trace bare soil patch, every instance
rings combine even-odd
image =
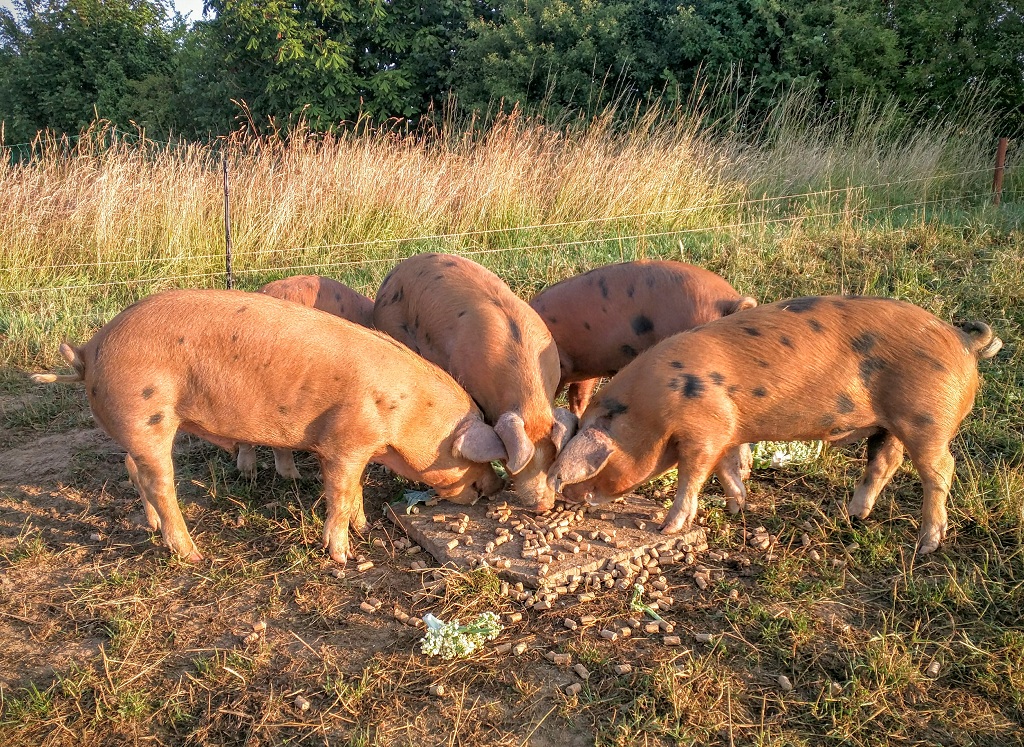
[[[42,434],[21,426],[12,435],[24,442],[0,453],[0,735],[11,745],[143,744],[634,745],[790,743],[795,744],[876,744],[885,732],[908,744],[1011,744],[1020,742],[1019,672],[1011,667],[1024,641],[985,639],[992,653],[974,661],[957,642],[966,614],[952,602],[918,591],[919,577],[934,577],[936,588],[963,573],[947,555],[914,562],[911,552],[918,483],[903,473],[871,523],[853,528],[837,519],[833,496],[845,495],[847,479],[800,472],[764,472],[751,481],[751,506],[743,517],[728,517],[710,487],[705,518],[711,552],[726,553],[699,561],[711,583],[701,590],[686,563],[661,571],[676,605],[664,613],[682,642],[666,646],[662,635],[634,628],[629,637],[606,641],[598,632],[644,617],[629,608],[629,591],[610,589],[585,604],[568,594],[540,613],[499,594],[499,578],[485,571],[410,568],[426,554],[409,556],[393,544],[399,535],[382,508],[409,486],[374,465],[365,474],[365,508],[373,526],[358,548],[375,565],[366,572],[339,571],[320,551],[322,512],[315,460],[298,457],[305,480],[295,483],[274,476],[269,451],[259,453],[264,466],[252,481],[237,474],[228,455],[196,439],[183,438],[176,449],[179,492],[187,522],[208,560],[194,567],[173,559],[143,525],[141,506],[125,475],[120,450],[94,428]],[[395,619],[394,610],[468,620],[483,610],[523,615],[469,660],[445,661],[419,653],[422,630]],[[763,551],[750,546],[748,532],[763,524],[774,541]],[[588,679],[545,656],[563,652],[590,672]],[[926,635],[912,635],[913,620],[933,620]],[[505,642],[527,644],[521,655],[496,650]],[[596,619],[570,631],[563,620]],[[360,608],[367,599],[381,602],[375,613]],[[969,550],[975,540],[964,536],[954,547]],[[942,613],[955,616],[952,627],[937,621]],[[428,693],[435,683],[446,688],[441,698]],[[941,662],[938,677],[927,673],[932,661]],[[787,675],[794,689],[781,688],[779,675]],[[566,686],[579,682],[580,694],[566,694]]]

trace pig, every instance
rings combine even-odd
[[[307,275],[296,275],[269,282],[257,291],[276,298],[296,303],[344,318],[368,328],[372,328],[373,300],[361,294],[344,284],[328,277]]]
[[[499,491],[503,484],[488,462],[506,456],[502,443],[471,399],[449,375],[386,336],[331,315],[256,293],[218,290],[176,290],[154,294],[126,308],[79,348],[63,344],[59,351],[75,372],[69,375],[37,374],[32,378],[39,383],[83,381],[94,419],[126,451],[125,468],[142,497],[149,526],[160,530],[170,551],[196,563],[202,558],[185,525],[176,500],[171,446],[178,429],[196,435],[231,451],[240,441],[316,452],[323,474],[326,510],[323,545],[332,559],[343,565],[351,554],[348,529],[362,530],[366,526],[360,480],[367,462],[379,463],[408,478],[431,485],[442,498],[465,504]]]
[[[600,502],[622,494],[677,464],[679,477],[676,497],[661,530],[670,534],[688,528],[696,514],[698,493],[713,469],[719,478],[733,513],[743,509],[746,493],[739,471],[738,447],[743,443],[765,440],[821,440],[839,444],[867,438],[867,466],[846,509],[851,517],[867,518],[880,492],[901,464],[905,448],[922,479],[924,496],[917,548],[922,555],[936,550],[947,533],[946,499],[955,467],[948,444],[972,406],[978,385],[977,360],[994,356],[1003,344],[984,322],[969,322],[956,329],[910,303],[885,298],[824,296],[800,298],[759,306],[664,340],[621,370],[587,407],[578,432],[561,453],[549,473],[549,485],[569,499]]]
[[[388,274],[375,298],[373,324],[453,375],[479,405],[508,451],[507,464],[522,506],[541,512],[554,506],[555,495],[547,488],[546,471],[575,428],[576,418],[563,408],[552,406],[560,375],[557,346],[538,314],[493,273],[471,260],[455,256],[432,253],[416,255],[401,262]]]
[[[299,275],[273,281],[263,286],[257,292],[319,310],[344,318],[368,328],[372,326],[373,301],[338,281],[323,276]],[[278,474],[289,479],[300,479],[301,475],[295,465],[293,453],[287,449],[273,449],[275,468]],[[236,465],[241,472],[252,475],[256,472],[257,465],[255,449],[249,444],[239,444]]]
[[[559,391],[567,387],[569,410],[578,416],[582,415],[601,377],[613,375],[648,348],[670,336],[744,309],[756,307],[755,298],[740,295],[723,277],[699,267],[671,260],[640,260],[603,266],[548,287],[535,296],[530,302],[549,328],[559,350],[560,372]]]

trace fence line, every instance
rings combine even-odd
[[[366,247],[392,243],[415,242],[450,239],[597,224],[625,220],[684,214],[733,207],[752,207],[776,202],[889,187],[926,181],[931,181],[990,172],[988,167],[924,177],[862,185],[852,185],[824,190],[748,199],[648,212],[557,222],[489,229],[481,229],[459,232],[361,240],[357,241],[259,250],[244,252],[241,256],[252,257],[326,249]],[[86,263],[68,263],[45,265],[31,265],[14,268],[0,268],[9,272],[32,270],[45,270],[145,264],[174,261],[172,257],[101,261]],[[184,257],[189,261],[221,258],[223,254],[207,254]]]
[[[461,256],[469,257],[516,251],[525,252],[563,247],[591,245],[601,243],[687,235],[756,226],[783,224],[852,214],[849,209],[828,212],[784,217],[655,232],[644,232],[621,236],[616,236],[529,245],[504,247],[460,252]],[[222,272],[212,272],[150,278],[135,278],[127,280],[0,291],[0,296],[28,295],[48,292],[53,293],[74,290],[120,287],[134,284],[199,279],[224,276]],[[398,262],[402,257],[382,257],[319,263],[272,268],[278,270],[298,270],[302,269],[351,267]],[[937,204],[989,194],[985,191],[942,198],[937,198],[893,205],[881,205],[864,209],[854,214],[858,217],[883,210],[888,211]],[[271,268],[235,268],[236,275],[266,272]]]
[[[803,193],[794,193],[772,197],[764,197],[680,208],[599,218],[585,219],[515,227],[490,229],[443,234],[418,236],[405,239],[374,239],[357,242],[317,245],[276,250],[265,250],[266,253],[333,248],[352,247],[394,241],[407,241],[458,238],[469,236],[564,227],[619,220],[680,214],[731,207],[747,206],[801,198],[842,193],[857,190],[878,188],[980,173],[988,173],[991,169],[985,168],[941,175],[865,185],[855,185]]]

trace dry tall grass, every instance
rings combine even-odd
[[[26,163],[0,157],[0,283],[3,357],[20,364],[50,362],[56,338],[81,336],[130,301],[164,287],[223,285],[224,257],[222,147],[228,152],[235,270],[239,287],[253,288],[276,275],[306,272],[332,274],[371,294],[393,260],[424,249],[483,253],[486,262],[511,272],[513,283],[536,284],[536,270],[565,260],[567,248],[597,250],[597,256],[628,257],[673,250],[681,231],[726,226],[717,235],[762,238],[780,218],[816,216],[835,224],[856,215],[884,218],[887,207],[972,194],[987,181],[990,156],[983,118],[899,131],[897,112],[884,106],[865,106],[848,117],[816,112],[807,100],[794,95],[754,131],[710,121],[706,109],[654,111],[625,123],[614,110],[582,127],[550,125],[512,112],[483,132],[461,131],[454,124],[431,133],[364,128],[327,137],[296,129],[287,137],[254,137],[242,132],[217,145],[167,145],[137,138],[116,138],[101,122],[73,143],[41,136]],[[819,193],[785,200],[783,194]]]

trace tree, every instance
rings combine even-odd
[[[445,91],[452,48],[463,31],[473,7],[473,0],[440,0],[428,3],[404,0],[208,0],[217,17],[208,26],[226,54],[232,85],[257,115],[287,116],[302,113],[314,127],[326,127],[363,114],[377,120],[393,117],[412,117],[427,111],[431,102]]]
[[[171,103],[174,55],[184,29],[180,17],[172,14],[161,0],[16,0],[15,11],[0,8],[0,117],[5,121],[7,141],[30,139],[40,128],[76,133],[98,116],[126,126],[133,121],[157,136],[166,135],[173,126],[175,116]]]
[[[505,0],[496,16],[474,19],[457,53],[453,81],[461,101],[471,109],[484,109],[500,101],[558,109],[565,107],[579,109],[603,105],[611,95],[626,93],[639,97],[687,95],[699,74],[718,75],[738,70],[736,94],[748,96],[756,112],[769,108],[780,90],[798,86],[814,90],[822,104],[835,100],[893,96],[920,111],[920,103],[937,114],[965,90],[987,85],[996,89],[994,104],[1005,115],[1019,117],[1024,101],[1024,35],[1019,0],[982,0],[966,5],[953,0],[916,0],[877,2],[866,0],[704,0],[683,5],[667,0]]]
[[[457,52],[452,79],[461,102],[469,108],[483,109],[503,99],[507,104],[542,104],[550,110],[585,107],[597,109],[623,93],[641,94],[662,89],[666,83],[674,82],[668,69],[672,58],[679,54],[679,16],[692,17],[692,11],[663,0],[620,1],[589,0],[513,0],[502,5],[499,16],[475,18]]]
[[[969,3],[960,3],[953,0],[919,0],[903,3],[889,1],[886,21],[899,37],[904,51],[903,77],[897,91],[904,100],[924,99],[935,112],[951,102],[967,88],[988,86],[993,95],[989,102],[1003,115],[1006,128],[1020,127],[1024,94],[1024,8],[1019,0],[979,0]]]
[[[230,51],[212,21],[197,21],[188,30],[177,56],[173,100],[177,132],[184,137],[203,139],[228,133],[237,127],[239,117],[245,117],[240,103],[254,101],[260,96],[259,77],[226,62]]]

